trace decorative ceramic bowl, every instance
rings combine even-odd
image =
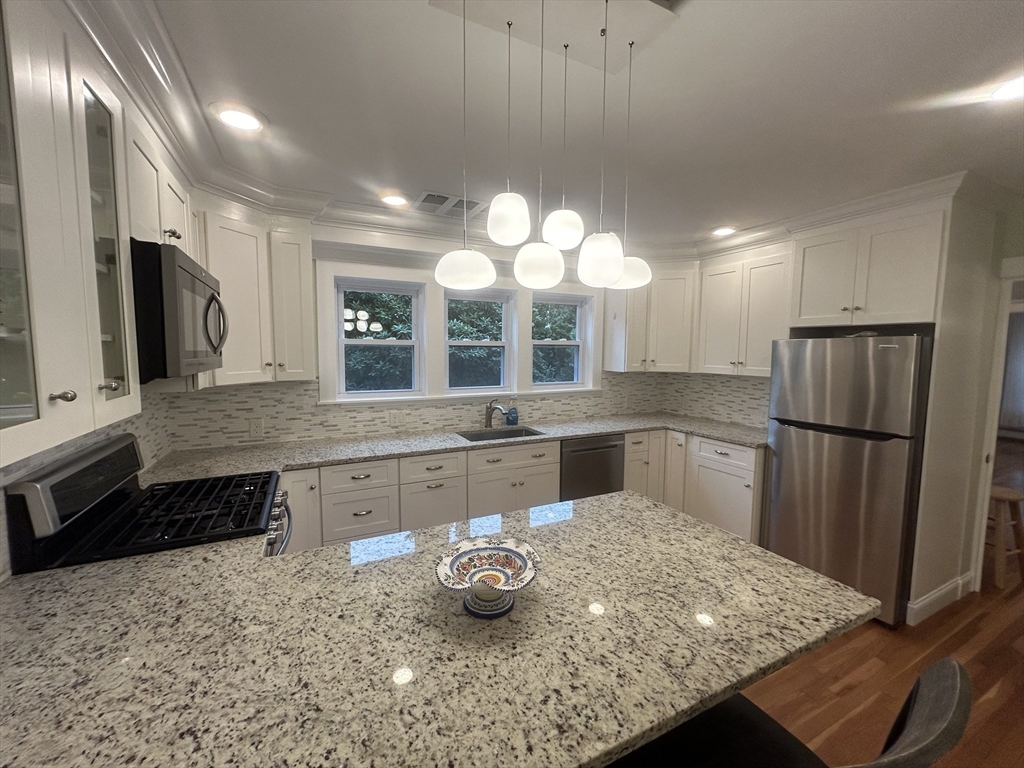
[[[467,612],[476,618],[497,618],[510,612],[514,606],[514,593],[530,584],[536,575],[538,555],[530,545],[520,540],[479,537],[461,541],[442,555],[436,566],[436,576],[442,586],[452,591],[465,592],[464,605]]]

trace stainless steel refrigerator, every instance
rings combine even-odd
[[[881,620],[894,626],[903,623],[906,614],[916,518],[931,339],[920,336],[857,337],[777,340],[773,345],[769,423],[770,488],[761,544],[770,550],[881,600]]]

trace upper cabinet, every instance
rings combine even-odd
[[[194,258],[201,244],[196,240],[197,226],[189,207],[189,198],[184,188],[166,166],[139,126],[129,119],[127,123],[127,140],[126,144],[128,177],[130,192],[130,236],[140,240],[174,244]]]
[[[772,340],[788,337],[787,292],[787,257],[782,255],[760,257],[737,263],[711,266],[701,270],[700,320],[698,331],[697,372],[759,376],[770,376]]]
[[[315,316],[313,262],[311,252],[311,238],[307,235],[285,232],[271,232],[270,237],[270,259],[275,380],[314,380],[316,376]]]
[[[657,275],[647,287],[626,291],[606,290],[603,368],[607,371],[622,372],[642,371],[665,372],[689,372],[692,326],[694,272]]]
[[[934,211],[834,233],[803,238],[796,241],[790,321],[793,326],[934,322],[938,280],[942,251],[943,211]]]

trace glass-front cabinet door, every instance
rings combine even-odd
[[[138,412],[142,406],[138,392],[128,231],[123,108],[114,93],[87,67],[72,59],[75,141],[80,213],[86,274],[86,291],[91,351],[92,390],[97,427]]]

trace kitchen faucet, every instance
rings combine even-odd
[[[497,398],[495,398],[488,403],[486,408],[485,423],[485,428],[493,428],[493,412],[498,411],[503,415],[507,415],[508,411],[502,405],[495,405]]]

